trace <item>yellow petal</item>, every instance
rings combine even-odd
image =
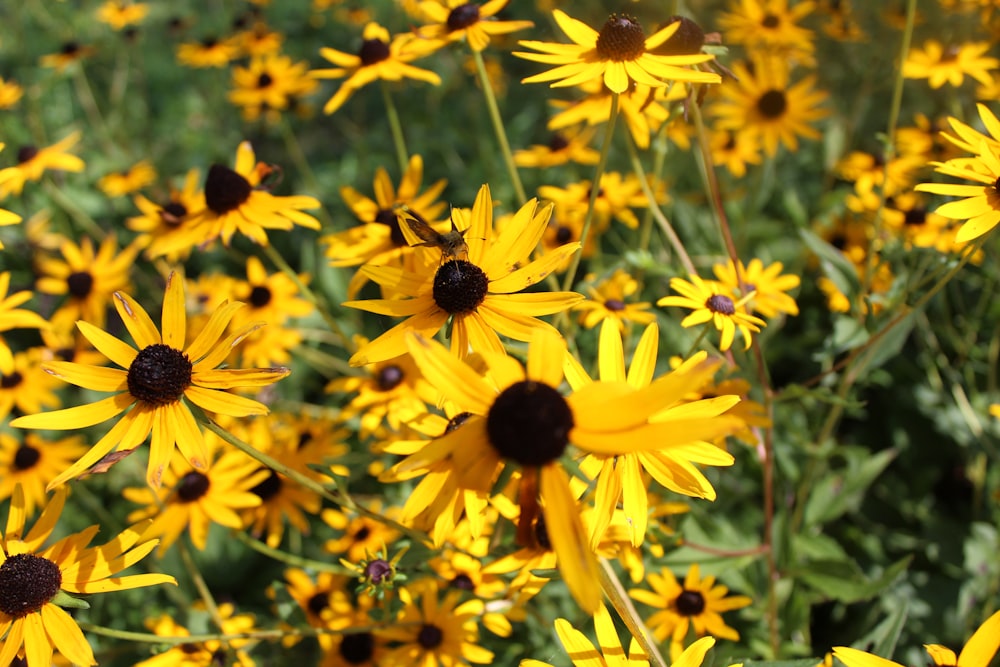
[[[41,620],[52,642],[62,655],[75,665],[97,665],[93,652],[83,633],[69,614],[56,605],[50,604],[44,604],[41,610]]]
[[[533,333],[529,346],[527,365],[527,378],[546,384],[553,388],[558,388],[563,379],[563,371],[562,364],[567,349],[566,344],[561,335],[549,329],[536,329]]]
[[[958,659],[958,667],[986,667],[990,664],[1000,645],[1000,610],[984,622],[967,642]]]
[[[626,380],[623,345],[620,331],[616,319],[608,317],[603,320],[600,332],[599,343],[599,376],[602,381],[622,382]]]
[[[486,415],[497,393],[469,365],[455,357],[437,342],[423,337],[411,334],[406,337],[407,348],[427,382],[437,389],[446,399],[452,401],[463,410],[479,415]]]
[[[122,292],[115,292],[113,296],[116,309],[136,344],[140,350],[151,345],[158,344],[162,342],[158,331],[146,311],[128,295]]]
[[[596,557],[589,547],[585,531],[575,502],[569,490],[569,481],[564,471],[556,464],[548,464],[541,469],[540,493],[545,504],[544,511],[549,539],[558,558],[559,569],[572,596],[586,613],[593,615],[601,602],[600,574]]]
[[[268,407],[252,399],[218,390],[195,386],[191,386],[185,392],[185,396],[194,403],[208,412],[240,417],[254,415],[263,415],[268,414]]]
[[[93,325],[83,321],[78,321],[77,326],[80,331],[94,346],[100,353],[119,366],[126,369],[131,365],[138,353],[133,347]]]
[[[127,374],[124,370],[63,361],[51,361],[44,365],[45,370],[52,375],[77,386],[96,391],[109,392],[127,392]]]
[[[59,430],[66,430],[83,428],[100,423],[117,415],[136,401],[127,391],[90,404],[32,415],[23,416],[11,421],[9,425],[21,428]]]
[[[244,304],[240,302],[226,302],[214,311],[203,328],[185,351],[192,363],[198,363],[215,345],[221,337],[236,311],[242,308]]]
[[[894,662],[857,649],[846,647],[833,647],[833,655],[848,667],[903,667]]]
[[[600,653],[586,637],[583,633],[575,629],[567,620],[559,618],[555,622],[555,628],[560,640],[574,667],[607,667]]]
[[[178,350],[183,350],[186,332],[186,315],[183,285],[183,279],[175,272],[171,272],[167,279],[161,316],[161,328],[163,344]]]
[[[53,646],[46,634],[40,613],[32,612],[23,617],[24,625],[24,637],[25,657],[28,665],[32,666],[39,665],[47,666],[52,664]]]

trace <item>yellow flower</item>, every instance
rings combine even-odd
[[[732,346],[737,328],[741,333],[745,343],[745,349],[749,349],[752,342],[751,332],[759,332],[761,327],[766,324],[763,320],[747,313],[745,307],[747,302],[753,298],[753,292],[749,293],[735,301],[727,288],[716,281],[706,281],[692,273],[690,282],[680,278],[671,278],[670,287],[683,296],[666,296],[657,301],[657,305],[685,307],[694,310],[680,323],[685,328],[711,322],[721,333],[720,349],[725,352]]]
[[[99,20],[111,26],[114,30],[119,31],[128,26],[139,23],[145,18],[151,8],[147,3],[137,2],[125,2],[121,0],[107,0],[97,9],[97,16]]]
[[[1,272],[0,277],[0,373],[8,374],[13,372],[14,362],[12,351],[4,339],[2,333],[9,330],[25,328],[40,329],[46,329],[50,326],[48,322],[34,311],[18,308],[22,304],[31,299],[34,294],[29,290],[22,290],[9,295],[11,275],[9,272]]]
[[[86,46],[76,41],[70,41],[64,43],[58,52],[45,55],[40,58],[40,64],[44,67],[49,67],[61,72],[71,65],[77,62],[83,58],[92,54],[97,50],[92,47]]]
[[[121,172],[114,172],[104,175],[98,182],[98,187],[109,197],[120,197],[137,191],[155,182],[158,174],[152,164],[147,160],[143,160]]]
[[[581,130],[577,127],[565,132],[553,132],[547,145],[534,145],[529,148],[516,151],[514,155],[515,164],[520,167],[533,168],[543,168],[561,165],[570,162],[574,162],[578,164],[594,165],[598,163],[600,155],[598,151],[591,148],[589,144],[595,133],[592,129]]]
[[[626,322],[633,322],[641,324],[650,324],[656,321],[655,313],[647,312],[650,307],[649,302],[626,303],[625,299],[635,293],[638,288],[638,282],[622,269],[617,269],[612,275],[599,282],[596,286],[588,289],[591,299],[575,305],[572,309],[580,311],[580,323],[586,328],[592,328],[606,319],[612,319],[621,331],[625,330]]]
[[[175,645],[167,651],[135,664],[134,667],[207,667],[217,661],[240,667],[255,667],[256,664],[242,648],[254,640],[246,639],[236,639],[226,642],[214,639],[203,642],[187,642]],[[217,604],[218,616],[221,621],[220,629],[223,635],[236,635],[253,631],[255,627],[254,615],[248,613],[234,614],[235,608],[231,602]],[[188,637],[192,633],[168,614],[164,614],[154,618],[147,619],[146,625],[154,634],[165,637]],[[208,615],[201,601],[196,601],[190,609],[203,616]]]
[[[513,21],[495,20],[495,16],[508,5],[509,0],[489,0],[481,5],[463,0],[426,0],[419,3],[419,10],[433,25],[424,26],[417,29],[418,38],[431,41],[431,48],[435,48],[447,43],[465,39],[473,51],[482,52],[489,44],[491,35],[507,34],[534,26],[531,21]]]
[[[209,37],[197,42],[190,42],[179,44],[177,48],[177,61],[183,65],[196,68],[222,68],[228,66],[230,62],[239,55],[239,45],[233,39],[220,40],[213,37]]]
[[[234,66],[232,74],[233,89],[228,93],[228,99],[235,105],[241,108],[246,121],[256,121],[263,112],[269,121],[278,121],[281,112],[318,87],[318,83],[308,75],[308,63],[304,61],[294,62],[288,56],[271,53],[254,56],[246,67]]]
[[[969,639],[958,656],[951,650],[938,644],[928,644],[924,646],[930,655],[934,665],[941,667],[988,667],[1000,646],[1000,610],[988,618]],[[857,649],[846,647],[833,647],[833,655],[848,667],[902,667],[897,663]]]
[[[815,38],[811,30],[799,26],[798,22],[812,13],[815,8],[814,0],[804,0],[794,3],[790,9],[787,0],[733,0],[730,11],[719,14],[718,23],[723,30],[728,43],[745,45],[751,51],[769,53],[788,60],[798,60],[804,64],[812,64]]]
[[[567,244],[533,261],[528,261],[545,230],[552,208],[548,205],[539,211],[534,198],[522,206],[493,241],[493,204],[488,185],[483,185],[476,198],[468,224],[460,210],[453,210],[453,224],[464,233],[468,248],[468,259],[450,259],[439,266],[433,273],[415,274],[393,267],[364,266],[361,271],[380,284],[393,286],[409,298],[382,299],[344,302],[345,306],[386,315],[407,316],[406,320],[360,348],[351,358],[350,365],[359,366],[394,358],[406,352],[405,333],[414,332],[430,337],[452,319],[452,350],[465,357],[470,351],[504,353],[498,333],[517,340],[528,341],[535,329],[556,330],[535,317],[565,310],[584,297],[571,292],[521,292],[529,286],[540,282],[579,247],[578,243]],[[426,248],[425,252],[441,254],[436,248]]]
[[[671,55],[657,55],[652,52],[670,39],[680,29],[680,21],[673,22],[646,39],[642,26],[633,17],[612,14],[599,32],[559,10],[553,10],[553,17],[561,29],[575,43],[571,45],[533,41],[520,41],[520,45],[540,53],[515,52],[514,55],[533,61],[559,66],[546,72],[523,79],[523,83],[552,82],[551,87],[576,86],[602,77],[607,88],[614,93],[624,93],[633,82],[658,88],[672,81],[684,81],[696,83],[719,83],[721,77],[714,73],[686,69],[682,66],[708,62],[714,58],[710,54]]]
[[[126,220],[126,226],[131,230],[139,233],[138,242],[141,247],[146,247],[146,255],[151,258],[166,254],[168,260],[177,260],[187,255],[189,248],[183,248],[170,253],[164,253],[159,249],[176,235],[186,233],[182,226],[192,213],[205,208],[204,197],[198,185],[199,173],[197,169],[190,169],[185,177],[184,184],[180,191],[170,187],[170,193],[165,203],[157,204],[141,194],[132,199],[142,215],[130,217]]]
[[[131,409],[80,460],[48,484],[50,489],[82,474],[117,447],[123,451],[132,450],[152,434],[147,480],[150,485],[158,489],[175,444],[195,469],[204,469],[210,461],[204,438],[185,399],[212,413],[240,416],[266,414],[268,410],[262,403],[224,391],[231,388],[268,385],[290,373],[286,368],[251,369],[216,368],[257,325],[250,325],[220,341],[227,325],[242,303],[229,303],[216,310],[199,335],[185,347],[186,317],[182,277],[172,273],[168,279],[164,299],[161,334],[143,308],[126,294],[115,292],[115,306],[139,350],[86,322],[76,323],[82,334],[121,369],[115,369],[55,361],[44,364],[50,374],[87,389],[118,393],[91,404],[18,418],[10,423],[14,427],[58,430],[79,429],[100,423]]]
[[[23,145],[17,153],[18,165],[0,170],[0,200],[12,194],[20,194],[26,181],[39,181],[47,170],[57,170],[75,172],[82,172],[85,166],[82,159],[67,152],[71,148],[79,141],[81,135],[80,131],[75,131],[52,146],[40,148],[32,145]]]
[[[903,65],[903,77],[911,79],[928,79],[928,83],[932,89],[937,89],[946,84],[956,87],[961,86],[966,75],[975,79],[984,85],[990,85],[992,81],[991,71],[1000,66],[1000,60],[982,55],[992,49],[992,44],[988,42],[974,42],[945,46],[936,40],[930,38],[924,45],[923,49],[916,48],[911,50]]]
[[[5,500],[13,495],[15,487],[20,485],[24,494],[24,502],[25,510],[28,515],[33,515],[36,508],[45,505],[46,485],[87,450],[80,436],[74,436],[54,441],[45,440],[33,433],[28,433],[21,441],[6,434],[0,434],[0,500]]]
[[[11,372],[0,372],[0,421],[6,418],[15,407],[22,414],[40,411],[43,406],[51,408],[60,406],[59,398],[54,391],[59,385],[57,380],[44,370],[40,362],[39,347],[33,349],[15,354],[13,358],[13,366]]]
[[[147,525],[140,524],[129,528],[103,546],[87,547],[98,530],[98,525],[67,536],[43,548],[54,530],[69,492],[64,488],[57,491],[29,532],[25,535],[26,512],[23,492],[16,486],[0,545],[0,637],[4,637],[0,650],[0,665],[10,665],[23,645],[28,667],[47,667],[52,665],[53,651],[59,651],[69,662],[79,665],[98,665],[91,648],[73,618],[59,604],[69,602],[67,593],[90,594],[131,589],[164,583],[176,583],[173,577],[165,574],[143,574],[124,576],[117,574],[144,558],[159,542],[142,538]]]
[[[390,40],[388,30],[373,21],[365,26],[362,36],[362,44],[357,56],[327,47],[320,49],[320,55],[338,67],[331,69],[314,70],[309,74],[315,78],[332,79],[347,78],[335,95],[328,100],[323,110],[325,114],[332,114],[342,106],[355,91],[376,80],[397,81],[408,78],[438,85],[442,82],[436,73],[413,66],[407,63],[428,54],[427,44],[422,44],[411,34],[398,35]]]
[[[23,95],[23,89],[19,84],[12,80],[0,77],[0,109],[8,109],[14,106],[20,99]]]
[[[784,267],[781,262],[775,262],[765,268],[760,258],[754,258],[745,267],[741,260],[736,268],[731,259],[725,264],[715,264],[712,269],[718,280],[734,293],[753,293],[753,297],[747,302],[748,310],[758,313],[766,318],[773,318],[782,313],[798,316],[799,310],[794,298],[784,292],[797,288],[800,284],[800,278],[795,275],[780,275]]]

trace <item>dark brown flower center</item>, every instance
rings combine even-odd
[[[612,14],[608,19],[600,31],[596,43],[596,52],[600,60],[623,61],[631,61],[637,59],[645,53],[645,36],[642,28],[635,18],[625,15]]]
[[[392,565],[383,559],[375,559],[366,564],[364,571],[364,577],[373,584],[380,584],[392,575]]]
[[[249,298],[249,302],[253,308],[262,308],[266,306],[271,302],[272,296],[271,290],[267,286],[259,285],[252,288]]]
[[[567,226],[561,225],[557,228],[555,235],[555,239],[557,243],[562,244],[568,243],[573,240],[574,234],[573,229]]]
[[[618,299],[607,299],[604,304],[608,310],[617,312],[625,310],[625,303]]]
[[[60,53],[65,56],[72,56],[76,54],[81,51],[81,45],[77,42],[71,41],[63,44],[60,49]]]
[[[757,102],[757,109],[766,119],[776,119],[782,117],[787,108],[787,99],[785,93],[779,90],[769,90],[760,97]]]
[[[398,216],[395,210],[387,208],[379,210],[375,217],[375,222],[388,226],[390,229],[390,239],[395,247],[401,247],[408,246],[406,239],[399,225],[399,221]],[[419,220],[424,221],[415,211],[410,210],[409,213]]]
[[[429,650],[438,647],[443,643],[444,637],[443,631],[437,626],[430,624],[424,624],[419,630],[417,638],[419,644],[424,648]]]
[[[717,313],[730,316],[735,314],[735,305],[732,299],[728,296],[716,294],[708,298],[705,305],[710,311]]]
[[[481,268],[470,262],[463,260],[450,260],[438,269],[434,278],[432,294],[435,302],[440,308],[453,315],[469,313],[475,310],[483,301],[488,291],[489,279]]]
[[[344,635],[339,648],[339,652],[342,658],[348,663],[354,665],[364,664],[370,661],[374,654],[375,646],[374,636],[368,632],[354,633]]]
[[[919,207],[915,207],[905,212],[904,217],[904,224],[908,226],[918,226],[926,223],[927,215],[926,209]]]
[[[460,573],[451,580],[450,585],[453,587],[461,590],[472,591],[475,587],[473,580],[466,574]]]
[[[552,546],[547,530],[547,526],[544,515],[542,513],[537,519],[533,528],[535,539],[539,547],[547,551],[552,551]]]
[[[248,199],[252,191],[252,187],[248,180],[235,171],[223,165],[213,164],[209,170],[205,186],[205,198],[207,207],[217,214],[221,215],[229,211],[236,209]]]
[[[8,374],[0,374],[0,389],[12,389],[18,387],[23,381],[23,377],[21,373],[15,370]]]
[[[257,89],[263,89],[269,87],[274,81],[273,77],[268,74],[269,73],[264,72],[259,75],[257,82]]]
[[[480,9],[478,5],[471,3],[467,3],[451,10],[446,21],[446,25],[449,32],[452,32],[468,28],[476,23],[480,20]]]
[[[573,413],[567,402],[557,390],[547,384],[530,380],[514,383],[502,391],[495,400],[487,415],[487,432],[490,443],[500,455],[526,466],[540,466],[555,460],[561,456],[569,441],[569,434],[574,425]]]
[[[181,501],[187,503],[195,501],[204,496],[208,491],[210,487],[210,479],[205,475],[196,471],[192,471],[185,474],[178,483],[175,489],[177,495]]]
[[[269,476],[249,490],[256,495],[266,502],[278,494],[281,490],[283,482],[279,474],[271,469]]]
[[[363,66],[369,66],[383,61],[389,58],[390,54],[390,49],[388,44],[380,39],[370,39],[364,40],[358,54]]]
[[[311,596],[306,602],[306,606],[310,612],[317,616],[319,616],[323,610],[329,607],[329,592],[325,591],[320,591]]]
[[[87,271],[78,271],[70,274],[66,279],[68,291],[73,298],[84,299],[90,294],[94,284],[94,279],[92,274]]]
[[[696,616],[702,613],[705,608],[705,600],[701,592],[688,590],[685,589],[676,599],[676,606],[678,613],[684,616]]]
[[[36,157],[39,153],[39,149],[32,145],[24,145],[18,150],[17,157],[18,163],[22,164],[28,162]]]
[[[397,365],[393,364],[389,364],[382,367],[376,372],[375,381],[379,391],[385,392],[390,391],[399,385],[403,381],[405,376],[403,370]]]
[[[702,28],[694,21],[686,17],[676,15],[669,18],[664,25],[669,25],[675,22],[681,23],[676,31],[668,40],[653,51],[657,55],[675,56],[680,55],[692,55],[700,53],[705,41],[705,34]]]
[[[188,212],[186,206],[179,202],[172,201],[161,207],[160,216],[162,221],[169,226],[176,226],[180,224]]]
[[[191,384],[193,366],[186,354],[169,346],[161,344],[155,344],[143,348],[132,362],[127,372],[127,386],[130,394],[138,400],[155,405],[166,405],[179,401],[184,392]]]
[[[560,133],[554,133],[550,138],[548,146],[551,152],[555,153],[566,149],[570,144],[566,137]]]
[[[20,618],[39,610],[59,592],[62,581],[61,571],[55,563],[45,558],[31,554],[16,554],[6,559],[0,567],[0,612],[15,618]]]
[[[766,13],[762,20],[761,25],[765,28],[770,29],[774,29],[780,25],[780,18],[776,15],[770,13]]]
[[[360,542],[366,540],[370,536],[371,532],[371,528],[367,526],[363,526],[354,534],[353,538],[355,542]]]
[[[30,469],[35,466],[41,457],[40,451],[36,448],[23,442],[19,447],[15,454],[13,462],[13,466],[15,470],[22,471]]]

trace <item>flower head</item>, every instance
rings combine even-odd
[[[721,333],[720,349],[725,352],[732,346],[737,328],[742,333],[746,350],[752,344],[751,332],[759,332],[766,322],[746,312],[746,305],[753,297],[753,292],[749,293],[736,300],[725,286],[714,281],[706,281],[695,275],[691,275],[691,283],[679,277],[671,279],[670,284],[671,288],[683,296],[666,296],[657,301],[657,305],[686,307],[694,310],[680,323],[684,328],[711,322]]]
[[[534,26],[531,21],[503,21],[493,18],[508,5],[509,0],[489,0],[481,5],[463,0],[424,0],[419,3],[419,10],[432,24],[418,28],[417,33],[420,38],[431,41],[434,46],[438,47],[464,38],[473,51],[482,52],[489,44],[491,35],[507,34]]]
[[[79,172],[83,171],[85,165],[82,159],[77,156],[67,152],[71,148],[79,141],[81,135],[80,131],[75,131],[55,144],[41,148],[31,145],[24,145],[18,150],[17,158],[19,164],[0,170],[0,200],[12,194],[20,194],[27,181],[39,181],[47,170],[57,170]]]

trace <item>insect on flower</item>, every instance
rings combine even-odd
[[[468,246],[464,238],[469,228],[459,231],[456,226],[454,220],[451,220],[451,231],[442,234],[429,225],[426,221],[413,215],[410,211],[402,210],[399,215],[406,221],[409,228],[422,242],[413,245],[417,247],[435,247],[440,249],[442,253],[442,264],[451,259],[468,260]]]

